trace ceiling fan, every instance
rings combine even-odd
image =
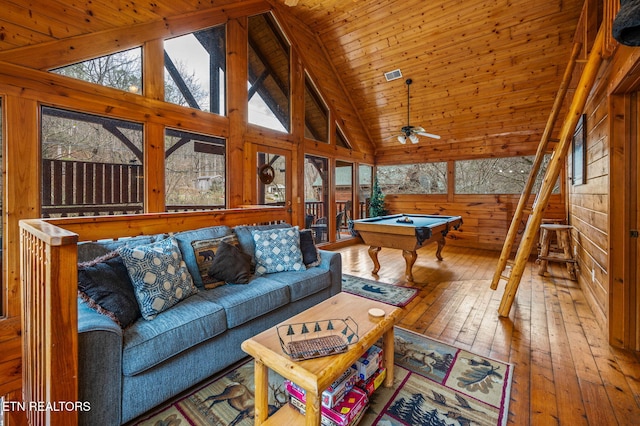
[[[397,137],[398,141],[402,144],[406,144],[407,140],[416,145],[419,141],[418,135],[432,138],[437,139],[442,138],[438,135],[434,134],[425,132],[424,128],[417,126],[412,126],[409,124],[410,112],[410,86],[412,83],[412,79],[407,79],[405,82],[407,86],[407,125],[401,128],[401,133]]]

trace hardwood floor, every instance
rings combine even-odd
[[[413,286],[420,288],[419,295],[408,305],[400,326],[470,351],[515,364],[514,377],[509,408],[509,423],[517,425],[623,425],[640,424],[640,354],[611,347],[585,300],[577,282],[569,280],[565,268],[557,264],[549,266],[550,276],[539,276],[536,263],[530,261],[522,280],[509,318],[499,318],[497,311],[504,289],[503,281],[495,292],[489,287],[500,254],[496,252],[446,246],[443,252],[444,261],[438,262],[435,257],[435,247],[430,246],[420,250],[413,271],[415,282]],[[335,249],[342,254],[344,273],[374,279],[371,274],[372,264],[364,244]],[[404,260],[400,251],[383,248],[379,254],[381,268],[378,279],[382,282],[404,284]]]

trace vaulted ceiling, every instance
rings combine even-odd
[[[379,149],[398,145],[396,138],[400,128],[408,124],[424,127],[427,132],[441,135],[441,143],[450,144],[472,140],[479,141],[497,137],[526,136],[536,144],[544,128],[569,57],[583,2],[578,0],[473,0],[462,2],[458,0],[270,0],[284,13],[289,13],[308,27],[321,41],[373,144]],[[82,34],[150,21],[239,1],[189,0],[120,1],[106,0],[79,1],[51,0],[3,0],[0,10],[0,51],[12,50],[22,46],[49,42]],[[401,69],[402,78],[387,82],[383,73]],[[411,112],[407,118],[407,78],[411,78]],[[426,137],[420,143],[436,143]]]

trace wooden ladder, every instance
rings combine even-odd
[[[508,316],[531,251],[537,231],[541,223],[543,214],[563,166],[568,150],[571,145],[573,133],[584,108],[589,93],[595,81],[603,56],[604,33],[600,29],[582,74],[561,131],[558,144],[553,152],[540,188],[530,211],[525,208],[528,201],[550,140],[550,135],[562,104],[581,48],[581,43],[576,42],[546,127],[537,150],[533,166],[513,217],[491,285],[491,289],[497,289],[500,278],[508,281],[498,311],[503,318]],[[504,275],[517,234],[518,228],[526,212],[528,216],[526,226],[509,275]]]

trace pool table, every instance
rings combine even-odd
[[[353,228],[360,236],[366,244],[370,245],[368,252],[374,264],[372,274],[376,275],[380,268],[378,253],[382,247],[399,249],[403,250],[403,255],[406,265],[405,277],[407,282],[413,282],[412,268],[417,257],[416,251],[420,248],[435,241],[438,245],[436,256],[438,260],[442,260],[441,252],[445,244],[445,237],[450,229],[458,229],[462,223],[462,217],[456,216],[409,214],[392,215],[353,220]]]

